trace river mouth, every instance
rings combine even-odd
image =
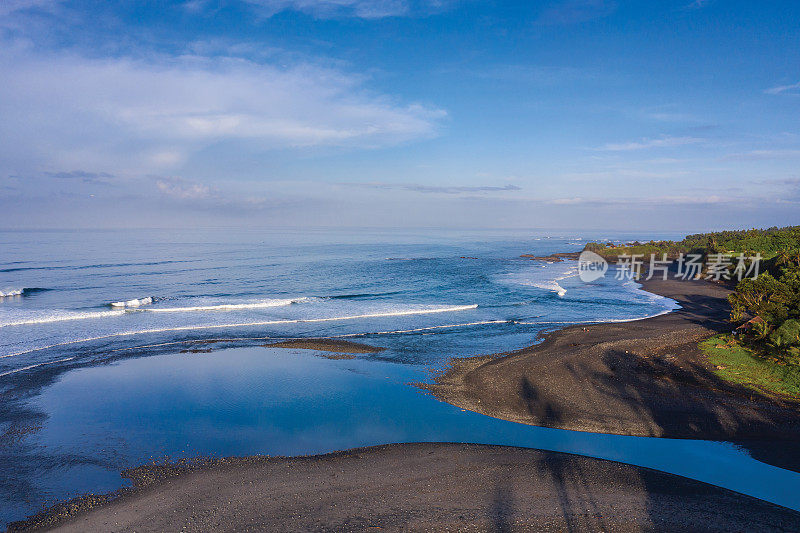
[[[402,364],[376,359],[374,354],[354,354],[354,358],[330,359],[330,353],[301,348],[252,346],[201,351],[179,351],[71,370],[30,400],[26,407],[42,414],[41,425],[10,440],[4,454],[2,522],[7,523],[40,510],[42,505],[91,492],[110,492],[124,486],[120,470],[155,460],[200,456],[305,455],[387,443],[416,442],[451,442],[508,445],[566,452],[614,460],[685,476],[800,510],[800,498],[793,489],[800,483],[800,474],[761,463],[733,444],[698,440],[648,438],[568,431],[517,424],[458,409],[418,390],[412,383],[429,379],[429,366]]]
[[[517,424],[463,410],[439,401],[412,384],[431,380],[431,370],[441,370],[452,358],[506,352],[533,344],[541,333],[568,325],[637,319],[674,310],[674,302],[611,276],[587,285],[579,280],[572,261],[551,263],[520,258],[521,253],[547,254],[582,248],[582,242],[545,236],[435,235],[336,235],[192,232],[182,235],[156,231],[130,234],[5,234],[6,270],[0,273],[0,285],[22,288],[22,294],[0,304],[0,523],[21,519],[53,503],[90,492],[107,493],[124,486],[121,470],[157,460],[202,456],[303,455],[382,444],[426,441],[497,444],[554,450],[626,462],[702,480],[796,509],[797,474],[760,463],[732,444],[682,440],[650,439],[565,431]],[[323,342],[341,352],[312,350]]]

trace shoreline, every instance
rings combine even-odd
[[[724,381],[712,372],[706,358],[697,345],[700,340],[731,329],[726,296],[730,291],[723,286],[703,281],[661,280],[641,281],[643,290],[676,300],[682,307],[671,312],[635,321],[572,325],[543,335],[543,341],[517,351],[474,358],[454,358],[447,369],[436,377],[433,383],[419,385],[441,400],[461,408],[514,422],[563,429],[651,437],[684,438],[727,441],[742,444],[759,460],[794,470],[800,470],[800,450],[791,444],[800,443],[800,404],[797,400],[764,394]]]
[[[404,443],[362,448],[305,457],[244,457],[145,465],[122,472],[135,486],[106,495],[89,495],[56,505],[35,516],[9,526],[11,532],[53,527],[58,531],[111,530],[233,530],[253,528],[364,530],[368,526],[393,530],[412,528],[583,530],[700,529],[709,527],[709,512],[720,530],[800,528],[800,513],[704,483],[642,467],[584,456],[524,448],[472,444]],[[758,460],[797,471],[800,464],[800,428],[797,421],[797,402],[757,394],[713,381],[698,356],[697,341],[728,327],[724,287],[705,282],[661,280],[641,283],[644,290],[674,299],[684,307],[650,317],[623,321],[573,325],[544,334],[542,342],[514,352],[454,360],[448,370],[424,388],[440,399],[461,408],[511,421],[564,429],[643,436],[728,440],[742,445]],[[382,348],[346,341],[304,338],[264,346],[328,351],[334,354],[375,353]]]
[[[135,485],[109,495],[90,495],[60,504],[24,521],[11,524],[9,531],[49,530],[67,532],[102,531],[226,531],[259,530],[305,531],[311,530],[360,531],[372,528],[389,530],[552,531],[721,530],[785,531],[800,528],[800,512],[690,479],[645,468],[578,455],[514,447],[445,443],[411,443],[383,445],[305,457],[254,457],[202,460],[142,466],[123,472]]]

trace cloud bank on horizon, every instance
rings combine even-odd
[[[598,0],[486,3],[468,0],[194,0],[172,4],[113,2],[92,5],[66,0],[8,0],[0,5],[0,140],[0,227],[82,227],[234,225],[263,226],[394,226],[691,229],[800,224],[800,112],[798,58],[800,5],[669,1],[650,3]]]

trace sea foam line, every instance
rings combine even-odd
[[[146,305],[152,302],[151,298],[136,300],[137,304],[132,304],[133,300],[125,302],[118,302],[110,304],[114,309],[107,311],[98,311],[50,316],[20,320],[14,322],[0,323],[0,327],[56,323],[64,321],[85,320],[120,316],[130,313],[169,313],[203,311],[223,311],[253,309],[287,306],[296,303],[301,303],[311,300],[307,298],[303,298],[272,300],[268,300],[245,304],[224,304],[208,306],[196,306],[141,309],[136,308],[141,305]]]
[[[75,357],[69,357],[53,361],[45,362],[32,365],[0,373],[0,377],[31,369],[36,368],[42,366],[65,362],[75,359]]]
[[[483,321],[467,323],[444,325],[433,326],[403,330],[384,331],[376,332],[345,334],[323,337],[316,337],[319,338],[325,339],[376,335],[399,334],[404,333],[408,333],[431,330],[482,325],[505,323],[510,323],[510,320],[493,320],[489,321]]]
[[[296,298],[294,299],[289,299],[267,300],[253,303],[233,304],[224,304],[204,306],[194,306],[161,308],[153,308],[142,310],[142,312],[155,313],[161,313],[199,311],[214,311],[237,310],[266,308],[286,306],[309,301],[309,298]]]
[[[26,325],[43,324],[67,321],[92,319],[113,316],[119,316],[123,315],[127,312],[123,310],[111,310],[109,311],[100,311],[85,313],[78,313],[66,315],[44,317],[38,318],[34,318],[12,322],[0,323],[0,328],[4,327]]]
[[[545,321],[529,322],[515,321],[516,324],[525,325],[567,324],[592,324],[615,323],[623,323],[639,321],[667,314],[673,311],[673,309],[667,309],[654,314],[630,319],[614,319],[592,320],[570,321]]]
[[[319,339],[332,339],[350,337],[396,334],[447,328],[465,327],[469,326],[495,324],[507,324],[513,322],[509,320],[493,320],[489,321],[484,321],[465,323],[441,325],[407,330],[399,330],[372,332],[366,332],[328,336],[298,337],[294,336],[290,337],[276,336],[250,337],[225,337],[195,340],[183,340],[121,348],[108,350],[109,353],[167,346],[193,344],[207,344],[219,342],[251,341],[272,340],[296,340]]]
[[[196,343],[224,342],[264,340],[301,340],[308,337],[280,337],[271,336],[267,337],[240,337],[205,339],[198,341],[187,340],[136,346],[109,350],[109,353],[149,348]],[[484,321],[465,323],[434,326],[404,330],[400,330],[347,334],[319,337],[313,337],[320,339],[329,339],[353,337],[376,335],[399,334],[439,329],[474,326],[479,325],[502,324],[513,323],[509,320],[493,320],[489,321]],[[0,377],[42,366],[75,360],[75,356],[62,359],[36,364],[0,373]],[[36,350],[47,349],[45,348],[40,348]]]
[[[241,323],[194,326],[185,326],[169,328],[159,328],[115,333],[101,336],[59,343],[9,354],[1,355],[0,358],[6,358],[57,347],[112,338],[145,334],[183,331],[204,330],[228,328],[299,323],[314,323],[349,320],[367,318],[377,318],[453,312],[463,311],[478,308],[477,304],[457,306],[442,308],[401,311],[325,318],[277,320]]]

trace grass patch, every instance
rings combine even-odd
[[[754,356],[752,351],[744,347],[729,333],[712,337],[700,343],[700,348],[706,353],[715,373],[723,379],[760,391],[800,398],[800,365],[786,364],[765,360]]]

